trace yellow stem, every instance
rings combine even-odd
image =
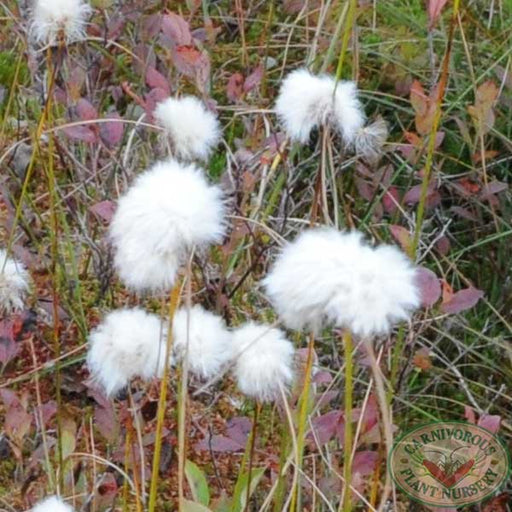
[[[343,333],[343,340],[345,352],[345,395],[344,402],[345,406],[344,417],[344,464],[343,471],[344,483],[343,498],[340,503],[340,512],[350,512],[352,507],[350,486],[352,478],[352,446],[353,442],[352,427],[353,380],[353,345],[351,333],[346,329]]]

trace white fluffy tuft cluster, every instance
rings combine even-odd
[[[149,170],[139,176],[125,195],[120,199],[110,227],[110,235],[115,251],[114,262],[120,276],[127,286],[139,291],[149,290],[156,291],[168,289],[173,285],[178,271],[192,248],[204,249],[213,243],[221,241],[225,231],[225,206],[220,187],[209,185],[200,169],[193,164],[185,165],[173,160],[167,160],[156,164]]]
[[[92,11],[91,6],[82,0],[36,0],[32,12],[32,20],[31,29],[34,39],[39,43],[53,46],[57,44],[61,32],[67,44],[83,39],[85,36],[85,30],[86,22]]]
[[[205,310],[200,305],[195,305],[188,311],[184,308],[177,311],[173,320],[173,351],[177,359],[182,359],[186,351],[188,341],[188,359],[191,372],[203,379],[213,378],[232,357],[232,335],[227,329],[221,317]]]
[[[52,496],[43,500],[38,503],[32,508],[31,512],[73,512],[73,507],[65,502],[57,496]]]
[[[250,322],[234,331],[233,337],[234,374],[241,391],[248,396],[261,402],[267,402],[275,400],[281,395],[281,387],[285,390],[289,387],[293,379],[293,369],[294,349],[293,345],[285,336],[283,332],[278,329],[265,325]]]
[[[420,294],[415,282],[415,269],[406,256],[394,246],[384,245],[374,248],[365,244],[361,232],[341,232],[331,228],[314,228],[300,234],[295,241],[284,248],[270,272],[263,282],[267,294],[284,323],[293,330],[307,327],[316,331],[325,323],[348,329],[354,334],[364,337],[388,333],[394,322],[409,319],[412,311],[420,306]]]
[[[153,114],[156,121],[165,131],[170,140],[174,154],[177,158],[188,160],[196,159],[206,160],[220,139],[220,125],[215,115],[206,108],[200,100],[192,96],[187,96],[180,98],[168,98],[157,105]]]
[[[87,358],[87,365],[91,373],[93,380],[101,386],[109,396],[114,395],[120,390],[129,384],[130,380],[136,377],[140,377],[145,380],[162,375],[164,368],[166,332],[158,316],[150,314],[139,308],[116,310],[108,314],[99,326],[89,334],[89,348]]]
[[[24,300],[29,290],[29,284],[30,280],[29,275],[22,263],[14,259],[8,257],[5,250],[0,249],[0,313],[7,313],[13,311],[22,309],[24,305]]]
[[[334,77],[327,75],[317,76],[302,68],[292,72],[283,80],[275,107],[276,112],[290,138],[305,144],[308,141],[312,130],[320,126],[328,124],[337,129],[347,145],[353,144],[357,133],[364,125],[365,117],[357,95],[357,89],[354,82],[340,81],[337,85]]]

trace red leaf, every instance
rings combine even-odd
[[[447,236],[443,236],[437,240],[436,244],[435,244],[438,251],[441,255],[446,256],[449,252],[451,248],[451,245],[449,240]]]
[[[63,128],[63,131],[67,137],[71,138],[69,139],[85,142],[91,144],[97,142],[97,137],[94,131],[86,126],[77,125]]]
[[[475,215],[465,208],[457,206],[451,207],[451,211],[455,213],[461,217],[471,221],[477,222],[477,218]]]
[[[111,443],[115,442],[119,435],[119,425],[115,411],[111,403],[109,403],[105,406],[99,405],[95,407],[94,414],[94,421],[100,433],[107,441]]]
[[[116,208],[116,206],[114,202],[110,200],[106,200],[97,203],[93,205],[89,208],[89,211],[108,223],[110,222],[112,218]]]
[[[413,186],[413,187],[407,191],[404,197],[404,203],[411,205],[415,204],[419,202],[421,197],[422,184]],[[429,183],[427,190],[427,200],[433,196],[434,192],[436,192],[436,187],[435,183]]]
[[[78,115],[80,119],[84,121],[88,121],[98,119],[98,112],[89,101],[81,97],[77,104],[76,109]]]
[[[447,0],[429,0],[428,8],[429,22],[429,31],[433,28],[437,21],[440,15],[443,8],[447,2]]]
[[[245,92],[249,92],[259,85],[262,79],[264,70],[263,65],[259,64],[255,69],[246,79],[243,88]]]
[[[439,279],[435,273],[428,269],[423,267],[417,269],[416,280],[417,285],[420,289],[422,305],[426,307],[431,307],[441,297],[441,285]]]
[[[408,230],[402,226],[396,225],[390,225],[389,228],[392,235],[399,243],[402,248],[407,253],[410,249],[412,241],[412,237]]]
[[[469,406],[465,406],[464,409],[465,411],[464,416],[469,423],[476,424],[476,418],[474,410],[470,407]]]
[[[450,314],[456,314],[474,307],[480,299],[484,296],[484,291],[471,287],[459,291],[454,294],[448,302],[443,302],[442,307],[442,312]]]
[[[507,512],[507,504],[510,504],[510,500],[511,496],[507,493],[503,493],[491,499],[487,502],[481,512]]]
[[[164,89],[156,88],[150,91],[145,97],[146,111],[147,115],[151,118],[153,112],[157,104],[162,101],[166,99],[168,96]]]
[[[146,73],[146,83],[152,88],[158,88],[164,90],[168,96],[170,93],[170,87],[167,79],[158,71],[154,67],[148,66]]]
[[[173,41],[177,46],[186,46],[191,45],[193,41],[188,22],[180,16],[170,12],[162,17],[162,24],[161,28],[163,33]]]
[[[117,113],[113,113],[106,117],[107,119],[113,120],[108,122],[100,124],[100,136],[105,145],[111,148],[119,144],[122,140],[124,132],[124,126],[121,121],[121,117]]]

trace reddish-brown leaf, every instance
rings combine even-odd
[[[94,106],[90,102],[84,98],[80,98],[76,106],[76,110],[78,115],[80,119],[84,121],[88,121],[98,119],[98,113]]]
[[[426,371],[432,368],[432,362],[430,356],[430,351],[426,348],[421,348],[415,352],[413,359],[413,363],[415,367],[421,370]]]
[[[391,186],[384,194],[382,200],[382,204],[385,212],[389,214],[393,214],[397,209],[400,202],[400,197],[397,187]]]
[[[398,242],[404,251],[408,253],[410,250],[412,242],[412,237],[408,230],[402,226],[396,225],[390,225],[389,228],[392,235]]]
[[[262,80],[264,69],[262,64],[259,64],[253,71],[245,80],[243,88],[245,92],[249,92],[258,86]]]
[[[480,194],[482,198],[488,198],[488,197],[499,193],[505,191],[509,189],[509,185],[506,183],[498,181],[491,181],[487,186],[483,187]]]
[[[235,73],[230,76],[228,81],[227,88],[227,96],[230,101],[235,102],[239,100],[243,93],[243,89],[244,77],[239,73]]]
[[[482,512],[507,512],[507,504],[511,503],[511,498],[510,494],[506,492],[494,497],[487,502],[483,507]]]
[[[442,308],[442,312],[450,314],[456,314],[467,310],[475,306],[484,295],[484,291],[471,287],[470,288],[464,289],[457,292],[446,302],[443,301]]]

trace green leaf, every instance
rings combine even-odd
[[[232,512],[240,512],[245,509],[247,501],[248,472],[240,475],[235,486],[235,492],[233,499]],[[251,472],[251,479],[249,497],[253,494],[266,469],[265,467],[263,468],[254,468]]]
[[[184,512],[211,512],[211,510],[207,507],[199,503],[192,501],[187,500],[183,500],[181,510]]]
[[[195,501],[203,505],[208,506],[210,499],[210,495],[207,481],[204,474],[197,465],[189,460],[187,460],[185,464],[185,474],[193,497]]]

